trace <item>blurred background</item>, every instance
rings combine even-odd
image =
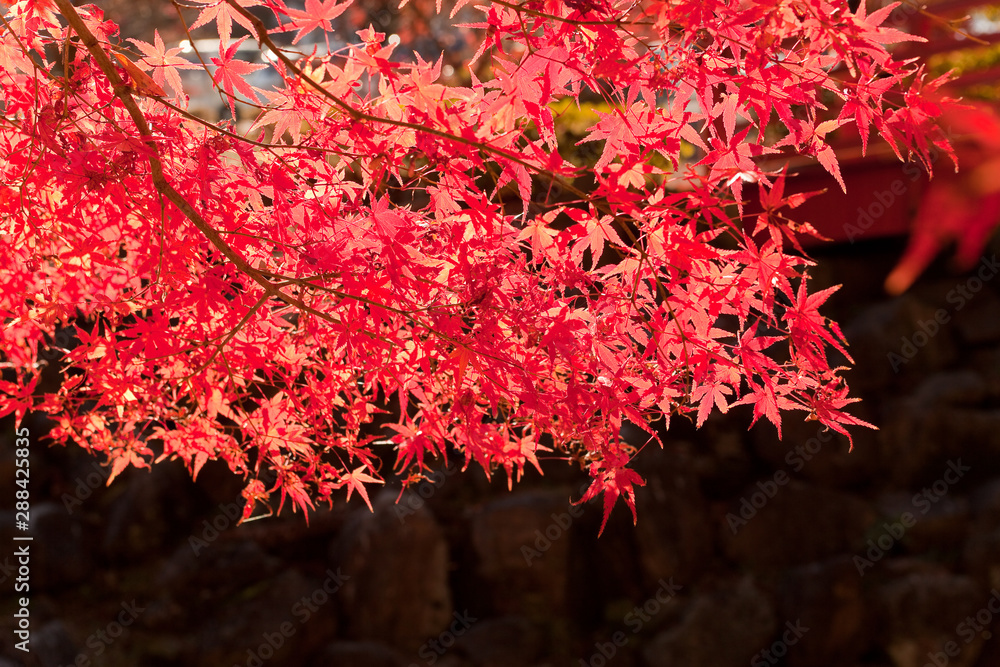
[[[402,495],[397,480],[372,496],[374,513],[357,501],[303,517],[286,513],[236,526],[242,484],[222,465],[206,464],[195,483],[177,462],[127,472],[106,488],[107,470],[81,449],[49,449],[38,442],[48,426],[36,415],[24,421],[31,433],[31,653],[14,648],[17,565],[11,546],[0,553],[3,616],[0,665],[219,666],[302,665],[306,667],[517,666],[725,667],[771,665],[798,667],[996,667],[1000,660],[1000,482],[1000,243],[984,239],[957,265],[949,259],[951,240],[962,243],[964,224],[990,230],[997,222],[987,205],[994,192],[992,111],[1000,53],[1000,11],[980,3],[949,1],[922,10],[903,4],[889,17],[894,26],[929,36],[929,43],[904,46],[936,72],[957,71],[956,93],[982,102],[972,123],[956,119],[968,168],[954,175],[946,157],[935,162],[935,180],[876,145],[865,159],[846,133],[838,144],[849,194],[828,191],[797,211],[835,241],[811,247],[815,289],[842,284],[823,312],[843,327],[855,364],[847,379],[859,402],[852,412],[880,430],[856,429],[853,453],[843,438],[788,417],[781,442],[767,424],[746,431],[752,415],[746,407],[712,417],[701,431],[675,419],[664,448],[646,447],[634,464],[647,483],[637,494],[638,525],[620,505],[599,539],[600,505],[574,505],[588,481],[577,466],[551,460],[509,492],[504,478],[488,481],[478,468],[461,473],[458,460]],[[399,39],[398,56],[416,51],[426,60],[443,56],[458,82],[476,39],[434,12],[430,0],[412,0],[402,12],[391,3],[359,2],[337,20],[340,42],[321,45],[335,51],[368,25]],[[123,36],[150,40],[155,26],[169,47],[209,36],[186,33],[170,3],[114,0],[100,3],[109,17],[124,17]],[[892,297],[881,287],[908,248],[912,225],[938,223],[949,216],[956,234],[934,236],[939,255],[911,276],[909,290]],[[593,108],[565,114],[560,128],[572,160],[593,160],[593,144],[573,148]],[[0,422],[0,479],[15,479],[12,420]],[[830,186],[826,173],[804,165],[793,182],[803,192]],[[1,542],[12,546],[14,511],[6,503],[0,517]],[[223,105],[198,110],[213,121]]]

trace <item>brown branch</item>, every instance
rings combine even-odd
[[[111,84],[117,97],[123,104],[139,131],[143,140],[149,148],[148,157],[151,170],[151,177],[156,190],[174,204],[239,271],[263,287],[267,294],[333,324],[342,324],[339,320],[328,314],[316,310],[297,298],[283,292],[259,271],[255,269],[223,239],[221,235],[169,182],[164,173],[157,146],[145,117],[140,109],[128,87],[120,77],[115,66],[96,38],[81,18],[69,0],[54,0],[69,25],[80,37],[83,43]]]
[[[340,325],[342,321],[327,313],[317,310],[300,299],[285,293],[261,271],[255,269],[223,239],[221,235],[169,182],[164,173],[157,146],[145,117],[105,51],[68,0],[54,0],[70,25],[77,34],[113,87],[116,97],[121,100],[149,149],[148,155],[153,183],[157,191],[173,203],[240,272],[248,276],[264,288],[267,294],[329,323]],[[361,296],[336,291],[338,296],[352,299],[394,312],[413,315],[388,305],[370,301]],[[418,323],[431,333],[457,346],[472,350],[469,345],[423,323]],[[362,330],[358,332],[373,338],[378,337],[374,333]],[[504,361],[487,353],[476,350],[477,354]],[[372,116],[371,120],[383,120]],[[320,286],[309,284],[314,289]],[[363,117],[367,115],[356,112]]]
[[[511,161],[539,174],[548,176],[554,180],[564,181],[564,177],[549,170],[530,163],[515,154],[479,141],[416,123],[377,116],[363,112],[331,93],[310,77],[305,75],[283,52],[271,39],[263,21],[238,4],[235,0],[224,0],[236,12],[252,23],[258,39],[258,43],[268,46],[284,65],[301,80],[337,107],[343,110],[356,122],[365,121],[396,126],[432,135],[482,150]],[[570,184],[559,183],[570,190]]]
[[[531,9],[521,4],[517,4],[500,0],[492,0],[493,3],[515,10],[519,14],[523,14],[560,22],[571,25],[584,26],[593,25],[602,26],[621,26],[626,23],[624,18],[609,20],[588,20],[572,19],[551,14]],[[656,25],[651,21],[629,21],[628,24],[633,25]]]

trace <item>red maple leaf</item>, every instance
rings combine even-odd
[[[193,0],[196,4],[207,5],[201,11],[196,21],[191,25],[190,31],[203,26],[214,20],[216,24],[221,41],[221,47],[225,48],[229,43],[232,32],[232,24],[234,20],[249,31],[254,37],[258,38],[253,22],[236,10],[229,4],[229,0]],[[261,5],[260,0],[231,0],[241,7],[247,8]]]
[[[378,479],[366,474],[367,466],[361,466],[348,473],[345,473],[342,479],[343,483],[347,488],[347,499],[350,500],[352,493],[356,490],[363,499],[370,510],[372,510],[372,506],[366,489],[363,483],[370,483],[383,484],[383,480]]]
[[[287,13],[292,19],[292,26],[286,26],[285,30],[299,29],[292,43],[296,44],[304,37],[314,30],[319,28],[327,32],[333,30],[330,22],[349,8],[351,4],[348,0],[338,5],[336,0],[305,0],[304,11],[290,8]]]
[[[158,98],[164,83],[178,93],[185,61],[155,34],[153,44],[134,41],[143,58],[119,61],[144,98],[126,106],[105,59],[84,57],[79,44],[105,44],[118,28],[95,9],[74,7],[68,0],[26,0],[14,6],[0,45],[0,103],[13,123],[0,124],[0,241],[6,260],[0,306],[1,411],[21,414],[33,407],[53,416],[53,439],[107,454],[115,474],[149,459],[151,440],[195,474],[216,458],[247,480],[245,516],[277,491],[297,512],[357,491],[366,505],[383,452],[410,478],[450,450],[513,483],[546,445],[553,455],[587,459],[593,481],[583,499],[604,495],[603,531],[619,496],[636,516],[633,448],[620,439],[626,420],[651,433],[653,422],[684,414],[703,424],[714,411],[745,403],[780,428],[784,413],[800,409],[835,430],[865,423],[843,412],[851,400],[827,356],[847,346],[838,328],[818,311],[833,289],[808,294],[809,260],[783,243],[810,227],[794,219],[804,195],[784,195],[785,179],[761,159],[776,152],[815,159],[842,182],[827,134],[849,121],[866,137],[873,126],[900,155],[911,151],[929,168],[933,149],[950,150],[936,123],[942,79],[926,82],[917,63],[895,60],[884,45],[902,36],[878,26],[889,14],[846,13],[825,0],[805,11],[776,11],[767,3],[649,1],[634,13],[608,3],[546,0],[543,13],[512,2],[474,7],[489,79],[450,84],[442,64],[414,60],[372,27],[332,57],[307,57],[295,71],[279,59],[280,92],[252,86],[265,54],[246,56],[247,36],[231,44],[234,21],[273,54],[289,29],[298,44],[331,27],[348,5],[332,0],[309,0],[292,8],[282,0],[196,0],[196,28],[213,28],[221,39],[212,79],[235,114],[235,99],[263,106],[254,137],[192,119]],[[970,173],[975,195],[961,205],[981,217],[941,220],[960,238],[963,259],[982,241],[999,163],[985,158]],[[32,383],[47,362],[42,345],[72,323],[73,343],[59,342],[59,387],[38,398]],[[745,232],[743,183],[761,184],[760,241]],[[267,31],[244,9],[262,4],[285,24]],[[931,211],[946,207],[957,193],[941,191]],[[596,119],[587,100],[602,97]],[[788,131],[775,143],[775,121]]]
[[[848,438],[849,448],[853,450],[853,438],[844,425],[864,426],[868,428],[877,429],[874,425],[844,412],[840,409],[845,406],[858,401],[858,399],[847,398],[847,388],[845,384],[835,382],[826,387],[809,401],[812,412],[809,418],[818,420],[823,424]]]
[[[827,366],[824,351],[824,341],[832,346],[848,359],[852,361],[842,343],[829,329],[826,319],[817,310],[831,295],[839,289],[839,285],[811,294],[807,293],[807,281],[804,277],[800,283],[795,302],[785,313],[784,318],[789,324],[790,341],[797,351],[802,354],[813,368],[821,369]]]
[[[183,86],[178,69],[197,69],[199,66],[178,55],[181,51],[180,47],[166,49],[163,41],[157,30],[154,30],[154,44],[134,39],[129,39],[143,54],[143,58],[138,62],[144,69],[152,71],[152,79],[161,86],[169,85],[176,95],[183,95]]]
[[[588,502],[599,493],[604,493],[604,506],[602,523],[598,535],[602,534],[614,505],[619,497],[624,494],[625,502],[632,512],[634,522],[637,520],[634,485],[645,486],[645,481],[634,470],[624,467],[629,461],[628,456],[623,453],[608,450],[604,459],[591,464],[590,473],[594,480],[578,503]]]
[[[212,78],[216,84],[221,84],[226,93],[231,114],[235,117],[235,104],[236,98],[234,90],[239,92],[252,101],[259,104],[260,101],[254,90],[245,80],[245,76],[257,70],[264,69],[267,65],[250,63],[235,58],[239,47],[248,37],[243,37],[225,49],[220,42],[220,58],[211,58],[217,68]]]
[[[699,401],[699,406],[696,426],[700,428],[704,423],[710,413],[717,407],[723,413],[727,413],[729,406],[725,397],[733,393],[731,387],[721,383],[716,382],[709,384],[702,385],[694,389],[691,397],[693,401]]]

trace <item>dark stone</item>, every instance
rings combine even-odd
[[[675,576],[680,581],[689,581],[709,563],[713,549],[714,532],[710,526],[708,507],[701,490],[689,443],[670,443],[663,449],[648,447],[636,468],[646,481],[646,486],[636,488],[636,506],[639,519],[634,528],[639,560],[647,585],[663,577]]]
[[[570,512],[580,515],[584,508],[571,505],[571,492],[569,488],[562,490],[528,491],[519,490],[486,504],[472,520],[472,541],[479,564],[478,571],[485,583],[493,608],[502,613],[523,614],[534,620],[548,620],[554,615],[565,614],[567,607],[567,569],[570,556],[571,536],[576,519]]]
[[[789,667],[825,667],[829,665],[851,665],[867,651],[871,642],[872,634],[862,588],[862,581],[850,557],[841,557],[834,560],[811,564],[788,571],[782,578],[778,590],[778,617],[786,619],[796,619],[809,629],[789,652],[786,660]]]
[[[193,653],[182,657],[180,664],[226,665],[245,664],[254,656],[266,664],[301,664],[322,646],[337,636],[337,592],[328,592],[321,581],[307,578],[295,570],[289,569],[272,578],[245,588],[224,599],[197,627],[198,639]]]
[[[452,608],[448,580],[449,552],[442,530],[427,507],[402,512],[403,507],[395,504],[397,492],[385,488],[373,498],[374,513],[363,507],[350,515],[342,533],[331,545],[331,559],[334,566],[341,568],[348,577],[341,594],[348,638],[359,640],[378,640],[404,651],[413,651],[428,638],[438,634],[452,621]]]
[[[361,642],[339,641],[328,645],[309,663],[311,667],[329,667],[333,665],[337,667],[407,667],[407,663],[401,654],[389,647],[375,642]]]
[[[484,619],[476,622],[462,635],[457,638],[456,649],[478,667],[506,667],[510,665],[530,665],[539,655],[543,647],[543,637],[538,625],[523,617],[508,616],[494,619]]]
[[[918,406],[945,405],[960,407],[977,407],[987,398],[989,391],[989,386],[981,375],[970,370],[960,370],[958,371],[940,372],[929,375],[917,386],[916,391],[912,394],[912,398]]]
[[[981,410],[981,404],[987,399],[989,390],[984,380],[974,373],[964,371],[936,374],[929,377],[917,387],[913,394],[887,403],[881,423],[880,441],[884,466],[890,487],[908,488],[932,482],[946,470],[948,460],[961,457],[965,462],[983,468],[1000,450],[1000,410]]]
[[[994,622],[992,626],[991,637],[989,640],[985,641],[977,660],[973,664],[977,667],[994,667],[1000,664],[1000,640],[998,640],[997,635],[1000,630],[999,624]],[[962,644],[961,639],[957,643]]]
[[[782,439],[778,438],[774,428],[753,428],[754,453],[769,464],[770,470],[765,474],[765,478],[783,474],[830,488],[840,488],[865,482],[882,473],[886,464],[881,455],[877,431],[865,427],[855,426],[849,428],[854,444],[853,450],[847,438],[815,421],[805,421],[793,414],[782,422]],[[850,408],[850,414],[870,423],[880,423],[873,403],[863,402]]]
[[[760,651],[769,645],[777,625],[772,604],[754,584],[751,578],[747,577],[740,581],[711,593],[701,593],[694,596],[679,624],[658,634],[642,652],[647,667],[744,667]]]
[[[203,548],[198,543],[194,549],[186,540],[164,564],[158,578],[159,587],[165,594],[165,598],[187,604],[193,601],[207,601],[226,597],[238,590],[248,588],[276,574],[282,567],[282,562],[266,553],[254,542],[247,540],[226,539],[218,538]]]
[[[30,514],[30,528],[27,534],[33,537],[30,548],[31,586],[34,591],[50,591],[87,580],[93,573],[92,541],[89,528],[78,516],[69,516],[62,505],[52,502],[42,502],[32,506]]]
[[[752,453],[746,445],[745,429],[749,421],[740,421],[738,427],[733,427],[734,413],[740,410],[741,405],[726,415],[713,415],[698,432],[698,436],[691,450],[694,460],[694,468],[701,481],[700,487],[708,498],[727,497],[733,488],[744,484],[753,478],[755,471],[755,463]],[[769,430],[772,436],[776,431],[769,425],[760,425],[760,429]],[[644,450],[642,456],[637,457],[637,465],[641,465],[647,450]],[[751,413],[748,409],[743,416],[749,420]],[[684,446],[671,440],[670,446]],[[684,422],[678,422],[678,426],[682,426]],[[672,424],[671,429],[678,428]]]
[[[87,651],[78,649],[71,637],[64,623],[59,620],[53,620],[32,631],[29,648],[40,667],[57,667],[74,664],[78,653]]]
[[[928,654],[938,652],[947,641],[961,642],[957,628],[962,621],[985,604],[990,595],[989,591],[970,577],[955,574],[942,567],[914,560],[899,559],[883,572],[884,581],[871,590],[873,612],[879,619],[880,635],[877,641],[898,667],[921,667],[928,662]],[[981,639],[974,639],[971,645],[963,646],[960,657],[950,659],[948,665],[971,665],[981,647]]]
[[[1000,586],[1000,479],[996,479],[978,488],[970,494],[969,502],[973,519],[970,532],[964,544],[963,561],[969,574]]]
[[[971,345],[993,343],[1000,341],[1000,298],[992,290],[984,290],[975,297],[969,301],[963,309],[955,312],[954,322],[960,336],[967,343]]]
[[[192,483],[189,474],[178,461],[156,464],[150,468],[131,471],[129,475],[118,481],[119,487],[107,506],[102,550],[105,558],[129,560],[158,553],[181,537],[196,515],[200,493]]]
[[[963,360],[963,366],[982,376],[987,383],[989,390],[989,397],[994,404],[1000,396],[1000,346],[990,348],[977,348],[970,351]]]
[[[985,527],[993,527],[1000,526],[1000,479],[995,479],[974,490],[969,496],[970,508],[977,525]]]
[[[886,523],[897,524],[905,514],[912,517],[911,525],[905,526],[905,532],[900,541],[907,553],[927,553],[941,558],[947,555],[958,556],[970,528],[969,501],[950,492],[940,497],[928,488],[929,495],[902,493],[891,494],[881,497],[876,504]]]
[[[876,513],[868,503],[852,495],[810,486],[794,480],[778,487],[773,480],[765,479],[764,489],[756,485],[745,489],[741,497],[730,504],[726,513],[717,519],[725,552],[733,561],[757,571],[771,571],[857,552],[869,527],[876,518]],[[768,488],[767,481],[777,486]],[[766,493],[772,490],[773,498]]]
[[[992,530],[981,529],[973,531],[964,544],[962,561],[968,574],[990,582],[1000,585],[1000,528]]]
[[[199,472],[195,484],[199,491],[203,493],[210,505],[217,506],[235,502],[242,508],[244,501],[241,495],[245,482],[240,476],[234,475],[228,464],[220,460],[206,462]]]
[[[938,306],[928,305],[912,295],[907,294],[887,302],[870,306],[856,316],[842,328],[850,345],[848,349],[857,367],[866,370],[863,374],[851,373],[850,382],[853,391],[870,392],[889,387],[907,377],[915,377],[947,367],[957,356],[954,327],[943,326],[921,346],[914,345],[914,335],[921,331],[920,322],[934,322]],[[918,336],[916,343],[924,339]]]

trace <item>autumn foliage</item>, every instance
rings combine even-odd
[[[677,417],[701,423],[714,411],[746,403],[780,430],[783,412],[796,411],[840,433],[863,422],[844,411],[851,400],[837,364],[850,360],[839,328],[818,312],[833,290],[811,291],[796,238],[812,228],[793,214],[802,196],[785,197],[780,161],[792,155],[814,156],[838,182],[841,174],[827,136],[842,126],[883,137],[901,156],[929,163],[930,148],[949,149],[933,120],[941,112],[917,63],[895,61],[885,46],[912,37],[882,25],[892,7],[870,14],[829,0],[494,0],[474,9],[482,41],[467,86],[442,84],[440,63],[394,56],[395,45],[373,29],[360,31],[347,48],[320,58],[292,58],[280,49],[290,38],[321,35],[346,5],[330,0],[287,6],[283,0],[196,0],[199,25],[217,29],[222,45],[210,58],[221,94],[257,101],[261,110],[249,132],[189,116],[177,68],[190,65],[160,40],[120,42],[115,23],[95,6],[72,7],[68,0],[22,0],[8,6],[0,28],[0,249],[6,260],[0,306],[3,319],[0,415],[37,410],[51,416],[55,443],[75,443],[107,458],[113,472],[179,456],[195,476],[206,461],[220,459],[245,480],[246,517],[266,510],[269,497],[305,510],[356,491],[366,502],[388,459],[411,481],[449,451],[513,481],[544,455],[579,461],[594,479],[583,500],[603,493],[606,516],[619,496],[634,510],[634,486],[643,482],[628,464],[637,451],[620,437],[626,421],[648,431],[651,442]],[[597,148],[591,160],[570,162],[558,144],[559,104],[589,100],[608,104],[583,141]],[[272,91],[253,88],[233,46],[244,39],[270,47],[283,85]],[[46,355],[58,332],[72,327],[73,344]],[[756,183],[755,201],[744,204],[745,183]]]

